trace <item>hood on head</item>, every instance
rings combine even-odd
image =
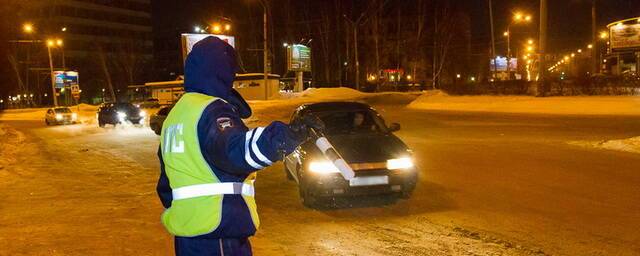
[[[185,70],[184,87],[186,92],[195,92],[217,97],[225,100],[235,106],[242,118],[248,118],[251,114],[251,109],[241,96],[232,88],[237,67],[235,50],[227,43],[216,37],[210,36],[199,41],[193,46],[192,50],[187,56],[185,64]]]

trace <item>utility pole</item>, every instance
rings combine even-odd
[[[539,54],[539,75],[538,96],[545,96],[546,92],[546,70],[545,60],[547,37],[547,31],[548,7],[547,0],[540,0],[540,18]]]
[[[47,46],[49,61],[50,71],[51,83],[52,95],[54,106],[55,107],[57,107],[58,106],[56,93],[55,84],[55,78],[53,69],[53,65],[51,51],[51,46]]]
[[[597,59],[598,45],[596,31],[597,30],[596,26],[596,0],[592,0],[592,6],[591,10],[592,20],[592,41],[593,47],[591,50],[592,71],[591,75],[598,73],[598,57]]]
[[[490,16],[491,32],[491,55],[493,59],[493,69],[491,72],[492,80],[493,78],[495,82],[495,74],[497,71],[497,65],[496,54],[495,43],[494,26],[493,13],[492,8],[493,10],[492,4],[492,0],[489,0],[489,12]]]
[[[263,69],[265,93],[265,100],[268,100],[268,91],[269,93],[268,86],[268,49],[267,38],[268,28],[267,24],[268,20],[267,19],[267,11],[266,0],[265,2],[261,2],[263,6],[264,13],[263,14]]]
[[[360,73],[359,63],[358,52],[358,26],[361,25],[362,19],[365,17],[366,11],[364,11],[355,22],[350,19],[345,15],[342,16],[352,25],[352,29],[354,37],[354,55],[356,71],[355,79],[356,85],[356,90],[360,90],[359,81],[360,77],[359,73]]]

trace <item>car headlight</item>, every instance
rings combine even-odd
[[[72,119],[75,120],[77,119],[77,113],[72,113]]]
[[[61,114],[56,114],[55,116],[56,120],[62,120],[63,119],[63,115]]]
[[[141,117],[144,117],[148,114],[144,111],[142,109],[139,113],[140,118]]]
[[[339,171],[335,165],[329,161],[312,161],[309,165],[309,169],[310,171],[315,173],[322,174],[339,173]]]
[[[118,119],[121,121],[124,121],[127,116],[127,114],[123,112],[117,112]]]
[[[387,169],[391,170],[412,168],[414,166],[413,161],[411,157],[403,157],[401,158],[391,159],[387,160]]]

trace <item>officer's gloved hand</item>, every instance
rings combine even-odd
[[[307,129],[313,129],[318,132],[324,132],[325,128],[325,125],[323,121],[315,115],[306,115],[302,120],[302,122],[306,125]]]
[[[289,126],[291,130],[297,138],[303,141],[307,139],[309,135],[310,129],[314,129],[317,132],[323,132],[325,128],[324,122],[314,115],[306,115],[301,119],[297,119],[293,124],[292,122]]]

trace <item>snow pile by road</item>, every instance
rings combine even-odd
[[[7,166],[12,164],[16,162],[17,158],[24,147],[22,145],[25,140],[25,135],[21,132],[14,129],[4,124],[0,124],[0,173]]]
[[[635,153],[640,153],[640,136],[635,137],[624,139],[615,140],[591,141],[575,141],[569,142],[569,144],[586,147],[593,148],[612,150],[628,152]]]
[[[394,104],[401,105],[405,105],[416,99],[421,93],[388,92],[378,93],[366,93],[345,87],[338,87],[336,88],[310,88],[298,93],[287,93],[281,94],[281,99],[273,100],[256,100],[248,102],[254,113],[260,113],[245,121],[251,126],[256,125],[264,125],[271,120],[279,120],[286,121],[296,108],[301,105],[309,103],[336,101],[354,101],[380,105]]]
[[[551,114],[586,115],[640,115],[640,97],[634,96],[586,96],[564,97],[543,97],[545,98],[526,96],[451,96],[439,91],[433,91],[424,94],[408,105],[409,108],[431,110],[487,112],[514,113]]]

